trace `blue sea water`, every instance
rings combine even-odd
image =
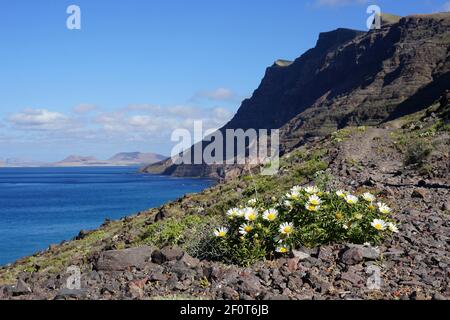
[[[0,168],[0,266],[44,249],[49,245],[73,238],[80,230],[97,228],[104,222],[105,218],[116,219],[150,208],[159,206],[186,194],[203,190],[212,184],[212,180],[200,179],[177,178],[155,175],[139,174],[136,167],[91,168]]]

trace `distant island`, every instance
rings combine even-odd
[[[39,162],[26,159],[13,158],[4,160],[0,160],[0,167],[84,167],[107,166],[127,166],[148,165],[167,159],[167,157],[159,154],[153,153],[129,152],[121,152],[106,160],[100,160],[91,156],[87,156],[71,155],[60,161],[52,163]]]

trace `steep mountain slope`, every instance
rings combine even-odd
[[[337,129],[350,125],[373,125],[415,112],[437,99],[450,83],[450,65],[449,56],[450,34],[450,12],[440,14],[408,16],[395,23],[384,24],[381,29],[364,32],[342,29],[320,34],[316,47],[308,51],[292,63],[276,63],[268,68],[260,85],[251,98],[244,101],[233,119],[220,130],[233,129],[281,129],[281,150],[286,152],[297,146],[302,145],[309,138],[323,136]],[[175,166],[169,160],[146,168],[143,171],[186,176],[195,175],[225,176],[228,169],[218,166],[212,167],[187,165]],[[203,141],[203,148],[209,143]]]

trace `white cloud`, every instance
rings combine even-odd
[[[192,106],[177,105],[177,106],[162,107],[151,105],[133,105],[116,112],[103,113],[98,115],[95,119],[95,123],[99,125],[102,129],[110,133],[121,133],[132,132],[134,136],[138,135],[143,136],[164,136],[168,137],[173,130],[182,128],[192,130],[194,121],[202,121],[204,129],[218,129],[231,119],[232,113],[227,109],[218,107],[210,108],[203,108]]]
[[[368,0],[316,0],[316,5],[323,6],[340,6],[347,5],[360,4],[364,4],[368,3]]]
[[[46,109],[36,109],[28,108],[20,112],[12,115],[7,118],[7,122],[14,127],[21,129],[34,130],[57,130],[62,129],[66,127],[71,124],[70,119],[66,116],[58,112],[53,112]]]
[[[195,94],[191,100],[195,101],[205,99],[215,101],[234,101],[237,99],[237,95],[231,90],[226,88],[217,88],[217,89],[209,91],[202,91]]]
[[[174,129],[186,129],[192,132],[194,127],[194,121],[202,121],[203,130],[218,129],[229,121],[233,115],[231,111],[220,107],[205,108],[189,105],[159,106],[147,104],[133,105],[106,112],[99,111],[80,115],[75,113],[64,114],[60,112],[43,109],[26,109],[6,118],[4,128],[0,128],[0,143],[4,143],[17,145],[19,143],[33,145],[51,146],[57,150],[66,150],[70,153],[74,146],[91,147],[97,146],[99,150],[113,145],[124,150],[131,148],[145,150],[158,151],[163,147],[167,153],[172,143],[170,138]],[[8,136],[2,136],[2,132],[8,132]]]
[[[97,109],[97,106],[93,104],[81,104],[77,106],[76,105],[73,109],[73,112],[80,114],[88,113]]]

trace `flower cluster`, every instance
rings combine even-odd
[[[387,234],[400,232],[389,216],[392,212],[388,205],[378,201],[376,196],[368,192],[358,196],[342,190],[334,192],[324,192],[313,186],[305,187],[295,186],[278,201],[274,199],[268,204],[252,199],[248,202],[246,207],[232,208],[225,213],[229,224],[214,231],[215,237],[222,239],[233,250],[247,245],[246,253],[255,248],[269,256],[275,253],[286,254],[297,245],[317,245],[339,241],[346,241],[356,243],[377,243]]]

